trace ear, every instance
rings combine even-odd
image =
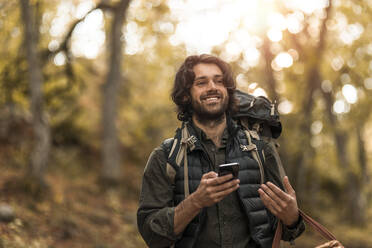
[[[183,102],[186,103],[190,101],[190,96],[189,95],[185,95],[183,98]]]

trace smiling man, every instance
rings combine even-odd
[[[284,188],[280,181],[275,180],[278,176],[277,165],[265,165],[265,168],[271,168],[265,175],[265,183],[261,184],[261,173],[258,163],[251,157],[251,153],[245,149],[248,145],[247,138],[241,127],[234,122],[231,117],[237,107],[237,101],[235,97],[235,82],[229,65],[217,57],[209,55],[189,56],[177,72],[172,93],[172,98],[178,109],[178,118],[182,123],[182,127],[177,130],[174,138],[166,140],[152,152],[145,168],[137,218],[139,231],[149,247],[233,247],[242,248],[271,247],[278,218],[283,222],[283,240],[293,240],[303,231],[304,227],[298,212],[295,194],[287,179],[284,180]],[[230,174],[218,176],[218,164],[239,163],[239,175],[236,179]],[[262,153],[263,145],[256,143]]]

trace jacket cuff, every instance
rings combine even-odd
[[[301,215],[299,215],[299,217],[298,221],[294,224],[290,226],[282,225],[283,227],[283,231],[282,240],[287,241],[293,242],[294,240],[295,239],[303,233],[305,229],[305,225],[303,219]]]

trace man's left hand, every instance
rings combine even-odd
[[[270,182],[261,185],[261,187],[258,191],[260,195],[260,197],[264,204],[269,210],[273,214],[281,220],[285,225],[290,226],[294,224],[298,221],[299,215],[295,191],[294,190],[289,182],[287,175],[283,180],[283,184],[286,192],[282,191],[279,187]]]

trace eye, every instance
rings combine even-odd
[[[200,86],[202,86],[208,83],[205,81],[197,81],[196,80],[195,85]]]
[[[215,81],[214,82],[219,84],[223,84],[223,79],[221,78],[217,78],[213,80]]]

